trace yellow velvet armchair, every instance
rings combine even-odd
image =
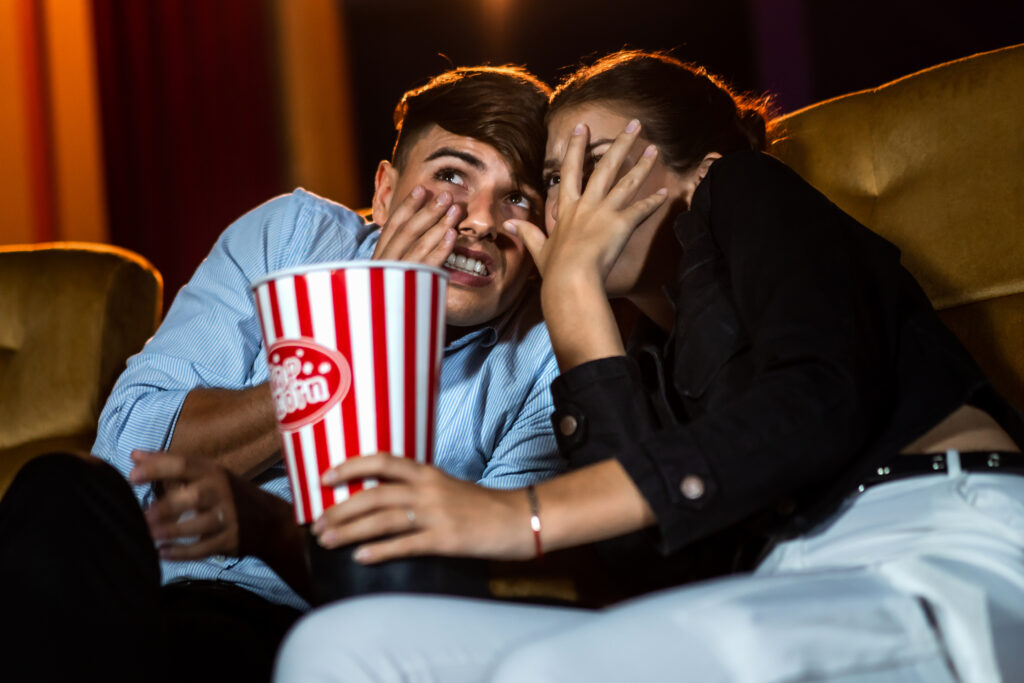
[[[23,463],[38,454],[56,449],[89,450],[94,440],[100,411],[128,356],[139,350],[158,325],[162,298],[162,283],[159,273],[143,258],[127,250],[95,244],[66,242],[0,247],[0,496]]]
[[[778,138],[770,150],[851,215],[901,248],[904,265],[915,275],[945,323],[956,333],[997,387],[1019,408],[1024,408],[1024,86],[1024,44],[939,65],[870,90],[849,94],[796,111],[778,121]]]

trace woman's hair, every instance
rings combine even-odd
[[[422,133],[435,124],[454,134],[474,138],[492,146],[508,161],[517,180],[532,187],[543,196],[540,186],[546,131],[544,116],[551,89],[522,67],[507,65],[456,68],[433,78],[424,86],[406,92],[394,110],[394,121],[397,134],[392,156],[392,164],[401,169],[411,148]]]
[[[604,57],[567,77],[552,93],[546,121],[563,108],[590,103],[603,103],[619,111],[624,110],[641,119],[644,136],[655,144],[666,164],[680,172],[691,168],[712,152],[724,154],[740,150],[764,150],[767,142],[767,124],[770,102],[768,97],[755,98],[736,94],[719,78],[700,67],[685,63],[661,53],[625,50]]]

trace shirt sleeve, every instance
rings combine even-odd
[[[520,488],[557,475],[567,469],[568,461],[560,454],[551,426],[550,416],[554,408],[550,388],[552,382],[558,375],[558,367],[544,326],[539,324],[521,346],[516,370],[519,374],[532,365],[535,369],[525,398],[518,410],[508,415],[508,427],[501,436],[478,481],[479,485],[502,489]]]
[[[669,553],[778,503],[787,496],[829,480],[855,459],[878,429],[895,395],[891,343],[886,339],[883,307],[869,275],[872,267],[889,266],[876,260],[899,257],[892,245],[865,239],[866,230],[836,208],[786,167],[764,155],[742,155],[717,162],[706,180],[711,200],[693,210],[703,212],[724,259],[732,308],[749,340],[753,372],[744,389],[713,410],[680,425],[655,409],[634,358],[611,358],[580,365],[553,384],[560,443],[576,467],[612,457],[618,458],[656,514],[662,550]],[[708,335],[696,348],[708,348],[716,333],[711,320],[695,319],[698,324],[681,334]],[[684,354],[683,362],[701,362]]]
[[[354,253],[361,238],[362,221],[354,214],[339,222],[335,204],[325,208],[310,195],[299,190],[268,202],[242,216],[224,231],[188,283],[180,290],[156,334],[137,355],[130,358],[101,413],[94,453],[112,464],[125,477],[133,467],[129,456],[133,449],[162,450],[168,446],[184,399],[192,389],[203,387],[241,389],[261,383],[267,376],[262,356],[262,336],[250,288],[253,281],[271,271],[300,264],[335,239],[341,244],[341,254]],[[150,487],[135,487],[141,501],[148,493]]]

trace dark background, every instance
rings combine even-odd
[[[619,3],[590,0],[340,0],[358,132],[359,196],[334,198],[357,208],[369,205],[375,163],[391,153],[393,105],[405,90],[454,65],[518,63],[553,83],[583,57],[599,55],[624,47],[670,50],[679,58],[703,64],[742,91],[775,92],[782,113],[840,94],[870,87],[941,62],[1024,41],[1020,2],[984,0],[974,2],[875,0],[627,0]],[[273,59],[273,11],[259,0],[136,0],[96,0],[96,21],[112,241],[144,254],[164,273],[168,302],[231,220],[271,196],[290,190]]]

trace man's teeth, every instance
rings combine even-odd
[[[462,255],[457,255],[453,253],[449,255],[445,263],[446,267],[476,275],[485,276],[490,273],[482,261]]]

